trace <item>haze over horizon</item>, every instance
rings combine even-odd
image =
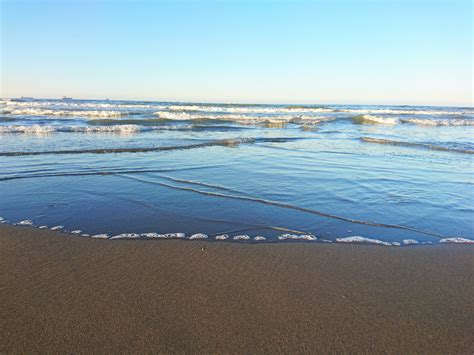
[[[472,60],[472,2],[463,0],[449,1],[343,1],[336,3],[325,1],[264,1],[257,3],[246,1],[156,1],[119,1],[113,2],[91,1],[1,1],[1,97],[31,96],[45,98],[68,96],[76,98],[231,103],[333,104],[376,104],[472,106],[473,81]]]

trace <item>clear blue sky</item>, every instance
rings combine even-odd
[[[1,0],[1,97],[25,96],[46,97],[70,96],[78,98],[102,98],[224,102],[405,104],[472,105],[473,81],[473,9],[471,0],[421,1],[416,0],[392,1],[258,1],[92,1],[86,0],[40,1],[17,1]]]

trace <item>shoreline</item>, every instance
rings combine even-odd
[[[366,352],[471,352],[474,348],[472,333],[474,310],[471,299],[474,292],[474,245],[435,245],[405,248],[386,248],[375,245],[290,243],[267,243],[257,244],[193,242],[187,243],[177,240],[129,240],[111,241],[76,237],[50,230],[4,225],[0,226],[0,260],[2,273],[1,352],[193,352],[202,353],[362,351]]]

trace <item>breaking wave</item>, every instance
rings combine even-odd
[[[166,107],[170,111],[199,111],[203,112],[228,113],[245,113],[264,114],[298,112],[334,112],[334,109],[322,107],[300,106],[287,106],[283,107],[279,106],[266,107],[260,106],[248,106],[238,105],[234,106],[224,105],[220,106],[204,105],[171,105]]]
[[[104,110],[100,111],[96,110],[58,110],[35,108],[27,108],[23,109],[3,110],[3,113],[7,113],[13,115],[41,116],[65,116],[88,117],[111,117],[128,116],[136,113],[131,112]]]
[[[391,125],[395,125],[399,122],[398,119],[391,117],[384,117],[365,114],[364,114],[352,117],[351,118],[354,123],[363,124],[380,124]]]
[[[322,122],[334,120],[336,117],[321,117],[309,115],[288,115],[266,116],[254,116],[242,114],[226,114],[222,115],[216,114],[194,113],[175,111],[177,112],[169,111],[158,111],[153,113],[162,119],[182,121],[209,120],[210,121],[215,120],[236,122],[244,124],[261,124],[295,123],[317,124]]]
[[[399,120],[403,123],[414,124],[428,126],[474,126],[474,119],[432,119],[412,118],[407,118]]]
[[[358,109],[350,108],[343,108],[336,111],[339,112],[353,113],[368,114],[380,114],[403,115],[456,115],[460,115],[473,114],[474,111],[469,109],[463,110],[444,108],[440,108],[433,110],[425,110],[421,109],[415,110],[409,110],[398,108],[362,108]]]
[[[126,125],[104,126],[65,126],[43,125],[18,125],[0,126],[0,134],[16,133],[31,134],[46,134],[58,132],[77,133],[133,133],[150,129],[136,125],[128,124]]]

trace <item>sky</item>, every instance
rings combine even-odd
[[[33,96],[47,98],[60,97],[174,101],[264,103],[455,105],[473,106],[473,2],[469,0],[424,1],[418,0],[386,1],[382,0],[282,1],[256,0],[116,1],[68,0],[57,1],[27,0],[0,0],[1,22],[0,97]]]

